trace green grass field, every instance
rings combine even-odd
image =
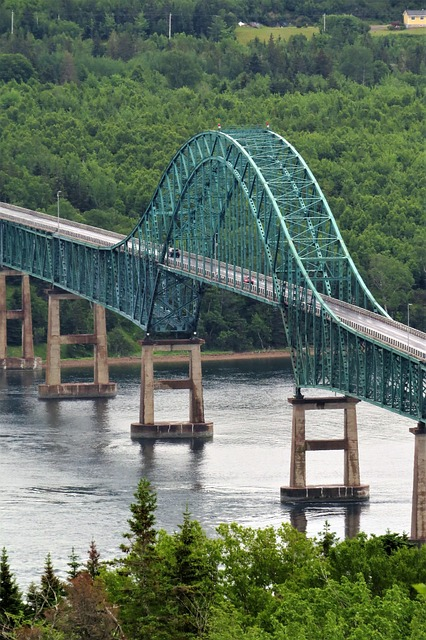
[[[383,30],[379,30],[371,31],[371,35],[374,37],[379,37],[389,35],[407,36],[411,36],[426,35],[426,28],[416,28],[412,29],[395,30],[391,31],[387,29]]]
[[[287,40],[294,35],[304,35],[308,38],[311,38],[314,33],[318,33],[319,29],[316,27],[305,27],[301,28],[293,27],[269,27],[263,26],[258,28],[250,27],[238,27],[236,29],[236,36],[238,41],[242,44],[247,44],[251,41],[257,38],[262,42],[266,42],[270,39],[271,33],[275,41],[279,38],[283,40]]]
[[[245,45],[256,38],[263,42],[267,42],[272,34],[274,40],[280,39],[287,41],[292,35],[304,35],[309,39],[314,34],[319,32],[319,27],[305,27],[301,28],[293,27],[269,27],[263,26],[258,28],[250,27],[238,27],[236,29],[236,35],[238,42]],[[402,30],[391,31],[387,29],[383,29],[373,30],[370,32],[373,37],[380,37],[388,35],[404,36],[426,35],[426,28],[417,28],[415,29]]]

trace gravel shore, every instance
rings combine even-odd
[[[264,351],[243,352],[239,353],[235,352],[212,354],[213,353],[202,354],[202,361],[218,361],[233,360],[256,359],[281,358],[291,357],[288,350],[266,350]],[[69,359],[61,361],[61,367],[65,368],[93,366],[93,362],[92,358],[87,358],[83,359]],[[188,358],[183,354],[166,354],[154,354],[154,360],[158,362],[186,362]],[[139,355],[130,357],[114,358],[115,357],[108,358],[109,365],[122,365],[139,364],[140,360]],[[43,367],[46,365],[43,362]]]

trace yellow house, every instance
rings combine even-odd
[[[405,10],[403,14],[403,21],[406,28],[411,28],[426,27],[426,10]]]

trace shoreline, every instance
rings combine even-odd
[[[280,358],[290,358],[290,350],[271,350],[269,351],[237,352],[221,353],[216,354],[214,353],[203,354],[201,351],[201,358],[202,362],[211,361],[241,360],[257,359]],[[132,356],[128,357],[108,357],[108,366],[121,365],[136,365],[140,364],[141,356]],[[61,368],[84,367],[93,367],[93,358],[89,358],[79,359],[74,359],[61,360]],[[154,354],[154,362],[188,362],[188,356],[181,354]],[[45,368],[46,365],[44,361],[41,367]]]

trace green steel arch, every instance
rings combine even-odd
[[[324,195],[304,160],[285,139],[268,129],[232,129],[203,132],[188,140],[174,156],[164,173],[148,207],[135,229],[112,247],[101,247],[5,220],[1,222],[0,264],[22,270],[103,305],[127,317],[147,331],[190,334],[196,331],[201,299],[205,283],[228,289],[278,307],[281,311],[292,358],[296,387],[324,387],[372,402],[420,421],[426,421],[426,365],[422,353],[417,357],[383,341],[383,335],[368,335],[340,320],[331,301],[338,300],[349,307],[354,305],[387,320],[387,314],[374,299],[359,274],[348,252]]]

